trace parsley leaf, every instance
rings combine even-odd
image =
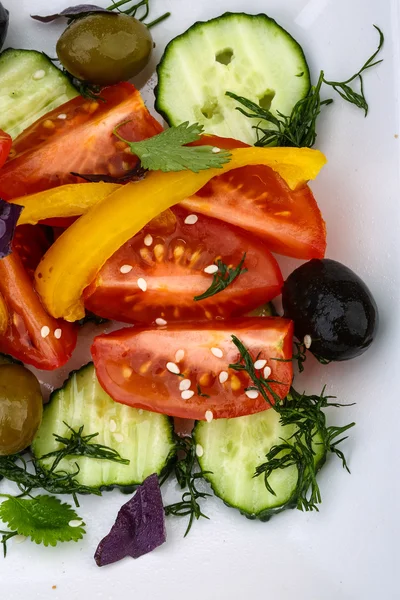
[[[185,145],[199,140],[203,130],[203,126],[196,124],[190,125],[187,121],[176,127],[172,127],[155,136],[139,142],[130,142],[119,135],[118,130],[124,123],[115,128],[114,133],[120,140],[128,144],[132,153],[139,157],[143,169],[158,170],[165,172],[189,170],[197,173],[202,170],[213,168],[220,168],[230,160],[231,154],[224,150],[215,151],[212,146],[187,146]]]
[[[34,498],[26,499],[9,496],[0,506],[0,518],[15,533],[28,537],[37,544],[42,543],[46,546],[56,546],[57,542],[79,541],[85,533],[83,521],[81,526],[73,527],[68,524],[72,521],[82,521],[70,505],[64,503],[52,496],[42,495]]]

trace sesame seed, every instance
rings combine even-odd
[[[167,321],[165,319],[161,318],[157,318],[155,321],[158,326],[163,326],[167,325]]]
[[[127,274],[131,272],[133,268],[131,265],[125,264],[120,267],[120,272],[123,274]]]
[[[217,147],[213,147],[212,152],[216,154],[221,152],[221,149]]]
[[[143,409],[139,409],[138,412],[139,415],[143,415],[143,411],[144,413]]]
[[[271,374],[272,372],[270,367],[268,366],[267,365],[264,369],[263,375],[265,379],[269,379],[268,378]]]
[[[179,385],[179,390],[182,391],[186,391],[190,389],[191,385],[191,380],[189,379],[185,379],[181,381]]]
[[[203,447],[199,444],[196,444],[196,455],[199,457],[203,456],[204,452],[204,451]]]
[[[198,222],[198,216],[194,214],[190,214],[192,215],[188,215],[185,220],[184,223],[188,225],[192,225]]]
[[[186,391],[182,391],[181,396],[183,400],[188,400],[194,396],[194,391],[190,390],[184,390]]]
[[[13,542],[16,544],[20,544],[26,541],[27,540],[27,536],[21,535],[17,535],[13,537]]]
[[[185,351],[183,349],[179,349],[176,353],[175,355],[175,359],[177,363],[178,363],[183,360],[183,359],[185,355]]]
[[[111,433],[113,433],[115,432],[117,428],[117,424],[116,424],[115,420],[111,419],[109,423],[109,429]]]
[[[257,360],[254,364],[254,368],[258,370],[260,370],[265,367],[265,366],[267,362],[266,360],[260,359],[261,360]]]
[[[124,437],[123,435],[119,433],[115,433],[114,436],[115,441],[118,443],[122,443],[124,439]]]
[[[247,397],[251,399],[254,399],[258,398],[259,394],[260,393],[256,390],[247,390],[245,393]]]
[[[67,119],[67,115],[63,113],[61,114],[60,114],[56,117],[61,120],[65,120]]]
[[[228,379],[229,375],[228,376],[228,372],[224,371],[221,371],[219,375],[219,380],[221,384],[225,383]]]
[[[208,265],[204,270],[205,273],[209,274],[213,274],[217,272],[218,272],[219,269],[217,265]]]
[[[57,328],[54,332],[54,336],[56,339],[60,339],[62,336],[62,330],[61,328]]]
[[[179,366],[172,362],[168,362],[166,366],[168,371],[169,371],[174,374],[180,374],[180,371]]]
[[[214,416],[212,411],[211,410],[207,410],[205,414],[205,418],[208,423],[209,423],[213,420]]]
[[[214,347],[212,347],[211,350],[212,354],[216,357],[218,358],[222,358],[223,357],[223,353],[221,349]]]
[[[308,334],[304,336],[304,344],[306,349],[308,349],[310,348],[312,343],[312,339],[310,335],[309,336]]]
[[[42,338],[46,338],[50,333],[50,328],[47,326],[43,326],[41,329],[41,336]]]
[[[151,246],[153,242],[153,238],[151,234],[147,234],[144,239],[144,244],[149,247],[150,246]]]
[[[75,528],[82,526],[83,524],[82,520],[70,520],[68,524],[70,527]]]
[[[147,283],[145,279],[144,278],[140,278],[137,280],[137,284],[140,290],[144,292],[148,291],[147,290]]]
[[[43,69],[37,71],[33,74],[32,79],[36,80],[40,80],[44,78],[46,74],[46,73]]]

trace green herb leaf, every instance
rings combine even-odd
[[[118,0],[120,1],[113,0],[113,4],[106,9],[112,11],[117,10],[124,13],[134,17],[142,22],[148,17],[150,10],[150,0],[142,0],[136,3],[128,8],[124,10],[119,10],[124,6],[131,3],[132,0]],[[153,27],[168,18],[172,14],[168,12],[149,23],[146,23],[146,25],[149,29]]]
[[[213,296],[225,290],[239,275],[248,271],[243,265],[246,258],[246,254],[245,252],[240,262],[236,268],[230,268],[220,260],[217,261],[218,271],[213,276],[213,280],[210,286],[203,294],[194,297],[194,301],[200,301]]]
[[[34,543],[54,546],[59,542],[76,541],[81,540],[85,532],[83,525],[72,527],[68,524],[72,521],[82,521],[71,506],[63,503],[53,496],[42,495],[31,499],[26,499],[10,497],[0,505],[0,519],[10,527],[13,534],[17,533],[31,538]]]
[[[119,128],[125,123],[121,124],[114,130],[114,134],[121,140],[128,144],[132,153],[139,157],[142,167],[149,170],[159,170],[165,172],[189,170],[197,173],[202,170],[213,168],[220,168],[230,160],[231,154],[225,150],[215,153],[212,146],[185,146],[190,143],[198,140],[203,132],[203,126],[196,124],[190,125],[186,122],[176,127],[172,127],[155,136],[139,142],[130,142],[121,137],[118,133]]]
[[[18,533],[17,531],[4,531],[0,530],[1,539],[1,543],[3,547],[3,555],[5,559],[7,555],[7,542],[12,538],[19,534]]]

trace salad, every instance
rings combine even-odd
[[[87,525],[79,514],[79,494],[93,494],[106,503],[108,490],[118,487],[131,496],[116,516],[115,524],[94,549],[96,565],[105,566],[128,556],[138,558],[165,543],[169,517],[186,518],[186,535],[197,520],[206,516],[207,499],[212,493],[250,519],[266,521],[284,509],[317,510],[322,498],[317,475],[331,453],[349,470],[341,444],[354,424],[328,425],[324,408],[345,406],[332,397],[305,393],[300,376],[312,354],[322,365],[363,355],[375,338],[379,310],[366,284],[348,267],[326,257],[327,227],[310,186],[328,159],[316,148],[318,119],[327,105],[341,98],[368,114],[363,73],[378,64],[384,37],[378,26],[379,46],[358,72],[344,82],[331,81],[322,70],[315,82],[298,42],[270,16],[228,13],[194,25],[169,43],[157,68],[156,109],[166,122],[165,127],[149,113],[136,87],[130,82],[149,62],[158,31],[169,12],[150,21],[150,2],[121,0],[110,7],[76,5],[54,15],[32,15],[45,35],[46,23],[63,18],[67,25],[56,46],[57,61],[36,50],[6,48],[9,22],[12,28],[12,6],[0,7],[0,75],[0,523],[4,556],[13,537],[49,546],[82,539]],[[44,400],[38,380],[29,367],[51,372],[68,364],[86,321],[118,323],[112,332],[95,334],[91,347],[92,362],[71,373],[63,385]],[[183,492],[172,505],[163,503],[162,486],[168,478],[175,478]],[[279,263],[282,255],[300,260],[299,265],[284,281]],[[4,494],[1,480],[13,483],[15,493]]]

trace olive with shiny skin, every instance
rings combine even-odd
[[[56,49],[59,60],[69,73],[79,79],[102,86],[112,85],[130,79],[143,70],[150,58],[154,43],[149,30],[144,24],[132,17],[124,14],[108,13],[94,13],[75,20],[69,26],[59,38]]]
[[[287,279],[283,287],[282,298],[285,317],[293,319],[296,338],[302,341],[306,335],[311,337],[310,351],[317,356],[329,361],[338,361],[351,359],[364,353],[373,341],[378,323],[378,311],[374,298],[366,285],[351,269],[336,261],[328,259],[313,259],[296,269]]]
[[[41,422],[43,411],[43,400],[39,383],[35,375],[21,365],[15,364],[2,364],[0,368],[0,455],[11,455],[26,449],[31,443]]]

